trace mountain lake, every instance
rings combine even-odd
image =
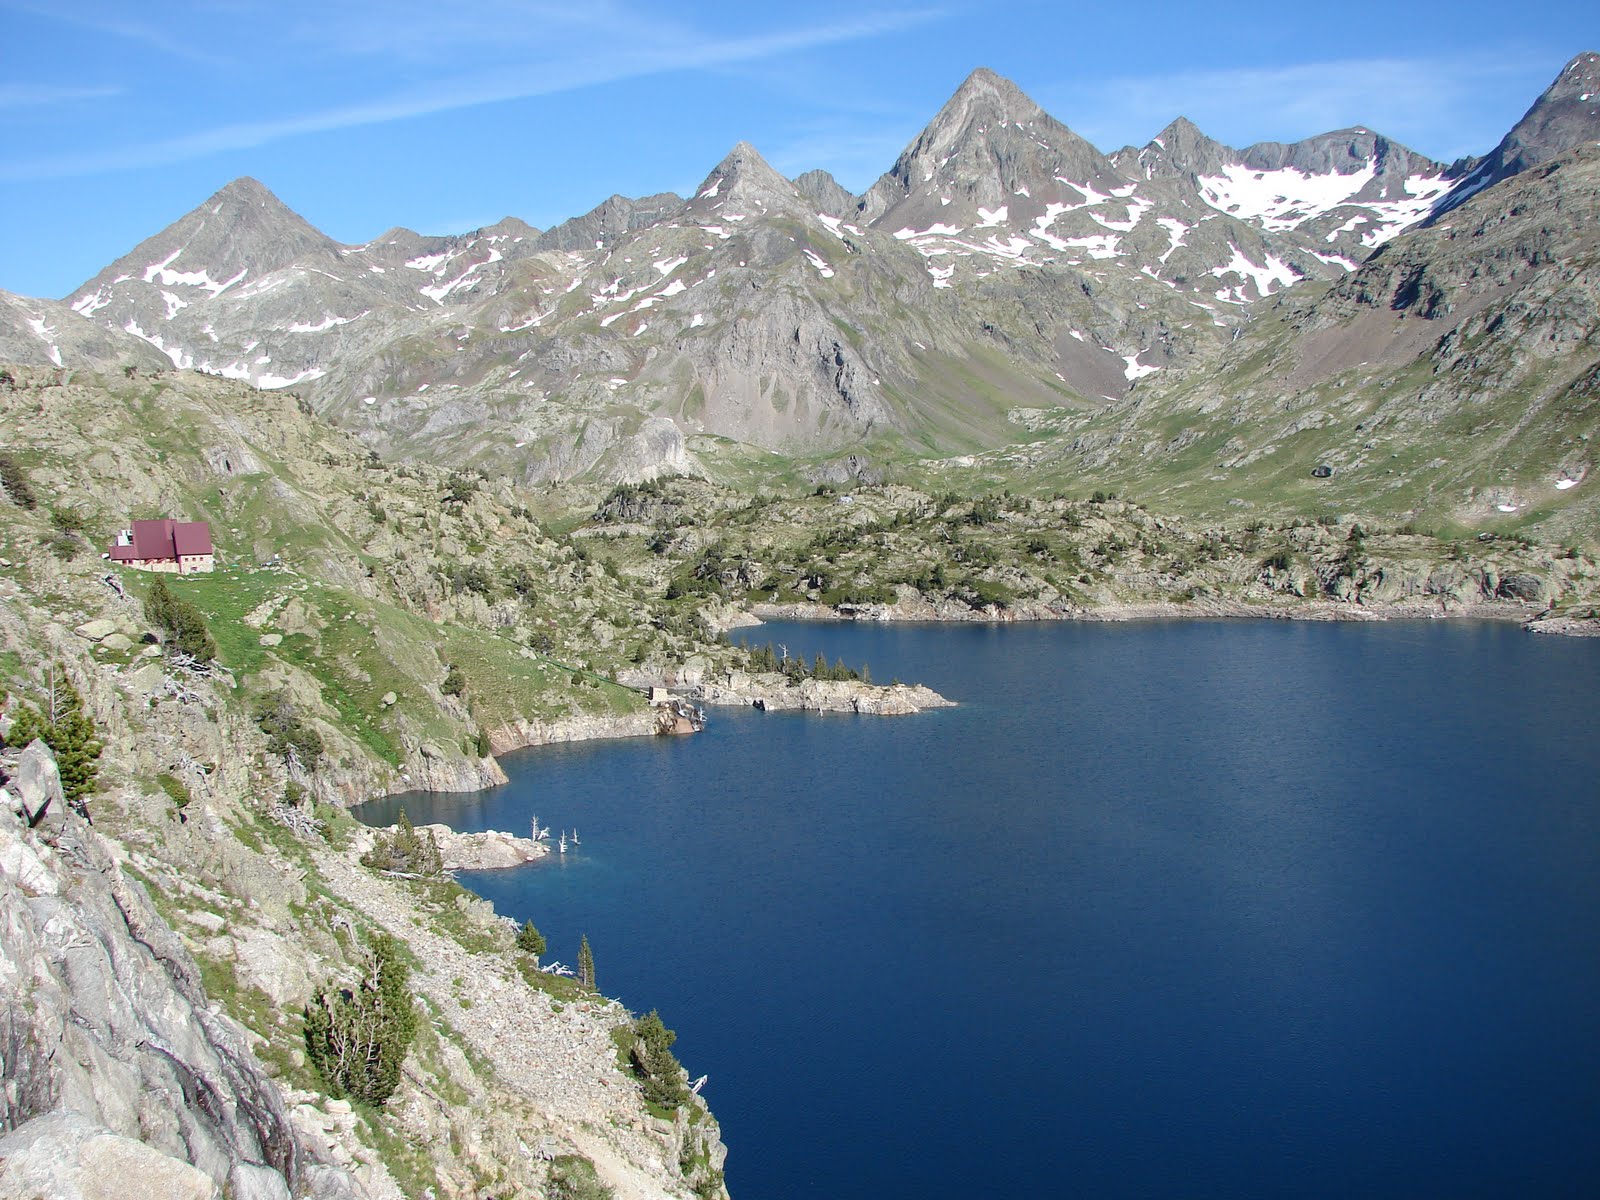
[[[1190,622],[1003,626],[769,625],[733,636],[934,686],[960,707],[897,719],[712,708],[704,734],[536,748],[506,757],[511,784],[482,794],[391,797],[359,810],[366,822],[443,821],[459,829],[578,830],[577,846],[526,868],[460,877],[510,917],[534,920],[551,944],[545,961],[575,962],[581,934],[592,942],[599,988],[639,1013],[658,1008],[723,1128],[734,1200],[1110,1196],[1581,1196],[1600,1186],[1600,639],[1536,637],[1503,622]]]

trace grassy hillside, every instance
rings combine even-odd
[[[705,647],[694,622],[663,615],[646,590],[618,575],[585,544],[551,532],[525,505],[530,497],[472,474],[381,462],[346,435],[310,416],[294,398],[196,374],[106,376],[18,367],[0,394],[9,457],[33,489],[34,509],[8,504],[0,544],[8,577],[69,629],[99,617],[122,624],[133,645],[93,643],[97,661],[120,667],[139,663],[148,629],[141,602],[154,577],[101,560],[112,534],[133,519],[165,516],[209,520],[217,550],[217,572],[171,580],[172,589],[203,612],[242,713],[285,699],[328,745],[322,774],[351,799],[361,787],[396,788],[428,760],[435,779],[446,762],[473,778],[478,736],[514,723],[611,716],[641,710],[638,693],[604,681],[616,669],[676,661]],[[459,695],[441,690],[453,663],[465,682]]]

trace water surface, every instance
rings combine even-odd
[[[723,1126],[735,1199],[1096,1196],[1594,1195],[1600,1176],[1600,642],[1534,637],[1502,624],[1177,623],[998,627],[768,626],[745,635],[938,687],[962,707],[899,719],[715,710],[704,735],[531,749],[506,760],[512,784],[477,796],[404,797],[362,809],[366,820],[444,820],[461,829],[579,828],[583,842],[563,860],[463,878],[507,914],[539,924],[556,958],[573,962],[581,933],[592,941],[601,989],[639,1010],[660,1008]]]

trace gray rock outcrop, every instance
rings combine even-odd
[[[287,1198],[305,1163],[278,1091],[250,1052],[244,1030],[207,1001],[196,963],[138,886],[121,870],[116,849],[74,814],[66,813],[48,829],[29,828],[8,810],[0,818],[0,1048],[6,1083],[0,1098],[0,1130],[9,1130],[1,1195],[213,1197],[225,1186],[235,1196]],[[15,766],[7,789],[31,795],[43,788],[37,760],[49,754],[37,742],[24,753],[32,783]],[[57,783],[48,809],[62,809]]]

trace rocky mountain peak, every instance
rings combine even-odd
[[[793,182],[797,190],[815,202],[820,213],[835,217],[843,217],[853,212],[857,202],[856,198],[837,182],[827,170],[815,169],[796,177]]]
[[[1600,53],[1586,52],[1572,59],[1501,143],[1495,153],[1509,173],[1515,173],[1548,160],[1583,143],[1600,139]]]
[[[943,119],[966,120],[975,115],[1003,120],[1026,121],[1041,115],[1042,111],[1036,103],[1011,81],[983,66],[974,70],[958,88],[932,123],[939,124]]]
[[[691,207],[715,209],[724,217],[745,216],[774,209],[809,209],[810,205],[793,183],[774,169],[751,143],[740,141],[706,177],[690,203]]]
[[[295,262],[320,259],[337,262],[341,248],[337,242],[318,231],[257,180],[243,176],[225,186],[192,211],[136,247],[74,292],[68,301],[80,312],[97,305],[96,297],[107,298],[104,290],[124,277],[170,290],[182,300],[185,292],[197,290],[214,296],[248,279],[253,281]]]
[[[979,210],[993,211],[1020,195],[1043,204],[1056,200],[1061,185],[1089,184],[1103,193],[1127,181],[1096,148],[1046,113],[1011,82],[983,68],[969,76],[919,136],[902,153],[892,169],[875,183],[858,206],[861,219],[888,228],[927,228],[929,221],[947,223],[954,217],[980,219]],[[1069,199],[1076,203],[1084,194],[1080,186]],[[958,208],[941,214],[953,202]]]
[[[1434,220],[1482,190],[1584,144],[1600,141],[1600,54],[1589,50],[1574,57],[1501,142],[1469,171],[1436,206],[1430,220]]]
[[[548,250],[585,252],[610,243],[636,230],[665,219],[683,207],[683,199],[670,191],[636,199],[614,194],[584,215],[567,220],[540,234],[534,244],[538,251]]]
[[[1118,168],[1134,177],[1154,178],[1216,174],[1226,164],[1237,159],[1237,151],[1205,135],[1189,118],[1179,116],[1142,148],[1127,147],[1112,156],[1112,161]]]
[[[539,235],[540,231],[519,218],[509,215],[492,225],[485,227],[479,231],[483,236],[523,239],[531,241]]]

